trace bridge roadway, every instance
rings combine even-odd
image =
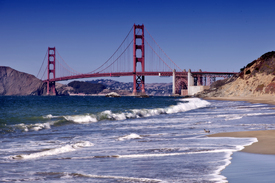
[[[61,77],[53,78],[48,80],[44,80],[44,82],[48,82],[61,81],[76,79],[86,78],[99,77],[111,77],[130,76],[136,75],[139,76],[160,76],[164,77],[173,76],[173,72],[135,72],[137,73],[131,72],[117,72],[115,73],[103,73],[85,74],[76,75]],[[231,75],[238,74],[235,72],[191,72],[192,75],[212,75],[218,77],[218,76]],[[186,76],[187,78],[188,72],[176,72],[175,76]]]

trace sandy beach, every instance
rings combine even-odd
[[[271,154],[275,155],[275,130],[264,130],[262,131],[252,131],[232,132],[221,133],[209,135],[207,136],[211,137],[235,137],[239,138],[252,137],[256,137],[258,140],[258,142],[251,144],[253,145],[247,146],[241,151],[244,152],[252,153],[265,154]]]

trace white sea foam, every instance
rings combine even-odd
[[[202,100],[198,98],[189,98],[187,99],[181,99],[179,100],[185,102],[183,103],[179,103],[175,106],[173,106],[169,107],[166,113],[171,114],[169,113],[174,113],[183,112],[196,109],[209,106],[211,103],[207,102],[209,101]]]
[[[119,141],[127,140],[134,139],[141,139],[142,137],[134,133],[130,133],[132,134],[121,137],[118,138]]]
[[[64,146],[61,146],[61,147],[48,150],[34,153],[28,154],[16,155],[8,157],[11,159],[30,159],[39,158],[44,156],[48,156],[55,155],[68,152],[74,151],[80,148],[93,146],[93,144],[91,142],[87,141],[82,141],[84,142],[79,142],[72,144],[68,144]]]
[[[275,113],[250,113],[245,115],[250,116],[255,116],[268,115],[274,115]]]
[[[221,118],[225,118],[226,121],[231,120],[235,120],[242,119],[244,117],[251,116],[255,116],[270,115],[274,115],[275,113],[250,113],[246,114],[229,114],[217,115],[217,117]]]
[[[63,116],[66,120],[71,121],[77,123],[86,123],[93,122],[97,122],[97,120],[96,116],[92,115],[76,115],[74,116]]]
[[[191,110],[209,106],[211,104],[210,103],[204,100],[202,100],[198,98],[191,98],[189,99],[180,99],[178,104],[173,106],[170,106],[166,108],[144,109],[133,109],[123,112],[119,113],[115,113],[110,110],[106,110],[96,115],[91,115],[89,114],[85,115],[63,116],[66,120],[78,123],[86,123],[95,122],[106,119],[113,120],[123,120],[131,118],[135,118],[148,117],[154,116],[162,114],[169,114],[188,111]]]
[[[58,174],[62,175],[61,178],[70,179],[68,178],[81,177],[95,178],[100,179],[118,179],[123,181],[132,182],[132,181],[137,182],[163,182],[163,183],[165,182],[159,179],[145,178],[129,177],[121,176],[103,175],[90,174],[76,173],[60,172],[43,172],[44,174],[48,173],[49,174]]]
[[[237,145],[235,148],[235,150],[227,151],[225,154],[224,160],[221,161],[224,161],[224,165],[218,166],[216,170],[210,176],[214,177],[210,179],[212,181],[219,182],[223,183],[228,182],[224,176],[219,174],[221,173],[220,172],[226,168],[231,162],[230,160],[232,159],[231,156],[234,153],[232,152],[240,151],[245,148],[244,147],[244,146],[248,146],[256,142],[258,142],[257,138],[246,138],[250,140],[248,143],[241,145]],[[237,139],[233,137],[217,137],[218,138],[223,138],[228,139],[232,138]],[[211,138],[215,138],[215,137],[211,137]]]
[[[22,129],[27,132],[27,131],[31,130],[38,131],[44,129],[49,129],[52,127],[50,126],[54,124],[54,122],[47,122],[45,123],[41,123],[29,124],[25,124],[23,123],[15,125],[17,127]]]
[[[42,117],[45,118],[51,119],[54,118],[59,118],[59,116],[53,116],[52,114],[48,114],[48,115]]]
[[[87,175],[83,175],[85,176],[93,178],[111,179],[121,179],[126,181],[130,181],[145,182],[162,182],[162,180],[158,179],[142,178],[129,177],[117,176],[100,175],[85,174]]]
[[[152,157],[156,157],[173,156],[186,155],[190,154],[194,154],[211,153],[223,153],[238,151],[235,149],[217,149],[215,150],[198,151],[192,152],[188,152],[172,153],[165,153],[149,154],[139,154],[123,155],[119,155],[116,157],[121,158],[137,158]]]
[[[221,175],[220,172],[226,168],[224,167],[228,167],[227,166],[232,163],[231,162],[230,160],[232,159],[231,156],[233,153],[232,151],[230,152],[225,153],[225,159],[221,161],[225,162],[224,163],[224,165],[218,166],[216,170],[215,169],[214,173],[209,175],[211,178],[208,180],[222,183],[226,183],[229,181],[227,181],[225,176]]]
[[[248,146],[254,143],[254,142],[258,142],[257,138],[242,138],[245,139],[250,139],[248,140],[250,141],[243,145],[236,145],[235,148],[229,149],[219,149],[209,150],[197,151],[187,152],[171,153],[167,153],[149,154],[140,154],[122,155],[118,155],[119,158],[135,158],[152,157],[170,156],[176,156],[180,155],[193,154],[212,153],[230,153],[242,150],[245,147],[243,146]],[[231,137],[218,137],[216,138],[233,139],[231,138],[235,139],[237,138]],[[210,138],[214,138],[216,137],[212,137]]]
[[[243,117],[244,116],[236,115],[233,115],[226,117],[225,121],[226,119],[226,121],[235,120],[242,119]]]
[[[103,111],[99,116],[104,119],[104,118],[118,120],[125,120],[126,118],[126,117],[125,113],[114,113],[109,110],[105,110],[107,111]]]

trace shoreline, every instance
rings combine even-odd
[[[257,138],[258,142],[253,143],[249,146],[245,146],[243,150],[240,151],[243,152],[253,153],[260,154],[270,154],[275,155],[275,149],[273,146],[275,143],[275,130],[263,130],[259,131],[247,131],[231,132],[227,132],[208,135],[208,137],[226,137],[247,138]],[[234,101],[244,101],[252,103],[259,103],[275,105],[275,96],[271,96],[265,95],[266,96],[244,97],[206,97],[202,99],[207,100],[215,100]]]
[[[275,150],[274,146],[275,142],[275,130],[261,130],[259,131],[249,131],[227,132],[208,135],[206,136],[211,137],[224,137],[247,138],[257,138],[258,142],[256,142],[248,146],[244,146],[244,148],[240,151],[234,152],[231,156],[231,163],[222,170],[221,174],[226,177],[227,182],[272,182],[275,177],[272,171],[275,168],[273,163],[275,158]],[[203,100],[214,100],[237,101],[245,101],[251,103],[261,103],[275,105],[275,96],[262,96],[260,97],[208,97]],[[261,178],[265,175],[263,179]]]
[[[226,137],[245,138],[257,138],[258,142],[256,142],[252,144],[249,146],[245,146],[243,150],[240,151],[243,152],[259,154],[264,154],[275,155],[275,150],[274,146],[275,142],[275,130],[263,130],[259,131],[250,131],[230,132],[220,133],[208,135],[206,136],[211,137]]]
[[[244,101],[252,103],[259,103],[270,104],[275,105],[275,96],[265,95],[267,96],[258,96],[242,97],[205,97],[202,99],[207,100],[216,100],[233,101]]]

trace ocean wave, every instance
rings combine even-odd
[[[239,114],[229,114],[217,115],[218,118],[225,118],[226,121],[231,120],[235,120],[242,119],[244,117],[260,116],[269,115],[275,115],[275,113],[271,112],[272,113],[255,113]]]
[[[96,114],[91,114],[67,116],[63,116],[65,120],[71,121],[77,123],[84,123],[97,122],[103,120],[123,120],[135,118],[149,117],[164,114],[171,114],[175,113],[184,112],[200,108],[209,106],[210,104],[208,101],[202,100],[198,98],[191,98],[187,99],[180,99],[177,105],[167,107],[167,108],[142,109],[134,109],[128,110],[121,112],[115,113],[110,110],[106,110],[95,115]]]
[[[71,121],[77,123],[84,123],[97,122],[97,119],[95,115],[75,115],[73,116],[63,116],[67,121]]]
[[[207,150],[191,152],[185,152],[169,153],[163,153],[141,154],[122,155],[117,155],[117,158],[141,158],[152,157],[156,157],[173,156],[186,155],[190,154],[194,154],[211,153],[225,153],[229,152],[230,153],[238,150],[232,149],[220,149],[218,150]]]
[[[165,108],[143,109],[133,109],[127,110],[120,112],[112,112],[111,110],[107,110],[100,112],[96,114],[88,114],[90,113],[85,114],[73,115],[55,116],[51,114],[46,115],[41,117],[49,121],[44,123],[26,124],[23,123],[11,126],[26,132],[29,131],[37,131],[45,129],[51,129],[51,125],[52,126],[58,123],[61,124],[65,122],[71,122],[81,124],[93,123],[104,120],[116,120],[116,121],[129,119],[140,118],[155,116],[163,114],[171,114],[175,113],[184,112],[200,108],[209,106],[211,104],[204,100],[197,98],[191,98],[187,99],[180,99],[177,105],[170,106]],[[13,130],[8,129],[12,132]]]
[[[80,177],[78,178],[85,177],[89,178],[104,179],[112,179],[125,181],[130,182],[134,181],[135,182],[162,182],[162,180],[158,179],[146,178],[128,177],[124,176],[120,176],[104,175],[89,174],[77,173],[59,172],[38,172],[35,174],[45,177],[49,176],[54,174],[62,179],[68,179],[75,178]]]
[[[47,123],[42,123],[28,124],[20,123],[22,124],[13,125],[16,127],[20,129],[21,129],[26,132],[31,130],[36,131],[38,131],[44,129],[49,129],[52,127],[50,126],[54,124],[54,122],[45,122]]]
[[[160,153],[152,153],[138,154],[120,155],[112,155],[96,156],[78,157],[74,157],[69,159],[84,159],[103,158],[138,158],[157,157],[173,156],[186,155],[198,154],[213,153],[227,153],[231,154],[234,152],[242,150],[245,147],[243,146],[236,146],[236,148],[234,149],[225,149],[201,150],[197,151],[181,152],[174,152],[172,153],[170,152],[174,150],[167,150],[167,153],[162,153],[166,151],[162,150],[159,150]],[[158,150],[156,150],[154,151],[158,152]],[[176,149],[175,151],[177,151]],[[67,157],[66,159],[68,159]]]
[[[46,119],[58,118],[61,116],[54,116],[51,114],[49,114],[42,117]]]
[[[64,146],[62,146],[58,148],[54,148],[49,150],[33,153],[10,156],[9,159],[30,159],[39,158],[41,157],[55,155],[68,152],[74,151],[80,148],[93,146],[93,144],[91,142],[87,141],[81,141],[83,142],[79,142],[72,144],[68,144]]]

